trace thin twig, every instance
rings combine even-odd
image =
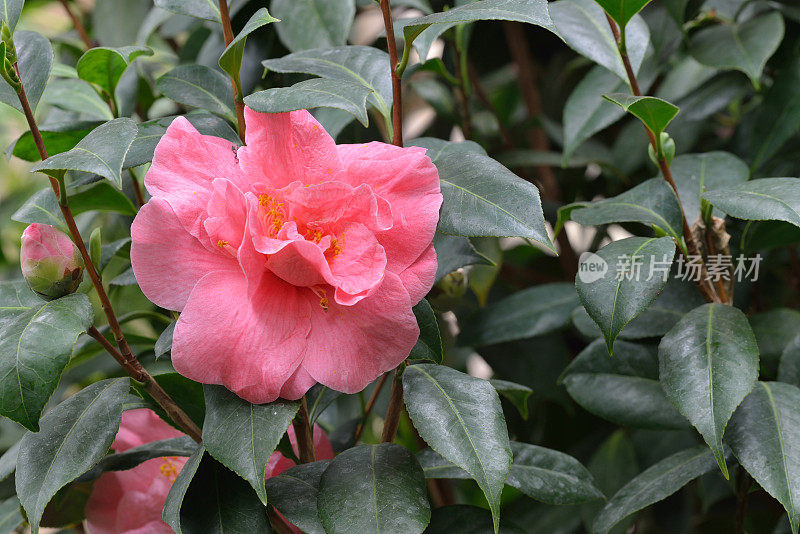
[[[316,461],[315,450],[313,440],[313,432],[311,427],[309,414],[305,397],[302,397],[298,413],[293,422],[293,426],[299,452],[299,459],[301,463],[308,463]]]
[[[135,198],[138,206],[140,209],[145,203],[145,198],[142,190],[141,185],[135,172],[132,168],[128,169],[130,175]]]
[[[240,82],[237,75],[231,77],[231,81],[236,111],[239,136],[243,143],[245,142],[245,134],[246,128],[244,114],[244,105]],[[218,0],[225,45],[227,47],[232,42],[234,37],[232,29],[227,0]]]
[[[392,114],[393,134],[392,141],[395,146],[403,147],[402,114],[402,94],[401,79],[397,72],[398,60],[398,56],[397,47],[392,18],[390,0],[380,0],[380,4],[382,12],[387,40],[388,53],[389,51],[393,98]]]
[[[66,199],[66,190],[56,178],[49,176],[50,183],[59,201],[59,205],[73,241],[81,254],[87,271],[98,296],[119,350],[111,353],[132,378],[145,384],[145,389],[173,420],[181,428],[196,441],[201,442],[201,433],[199,429],[144,368],[133,354],[123,334],[107,294],[78,229]],[[49,157],[31,109],[23,86],[21,86],[18,97],[40,156],[44,160]],[[22,80],[16,62],[14,68],[20,80]]]
[[[361,420],[354,434],[354,443],[357,443],[360,438],[363,431],[363,427],[371,412],[384,385],[390,373],[388,372],[382,375],[378,383],[375,387],[364,409],[364,412]]]
[[[69,6],[67,0],[60,0],[61,3],[72,22],[74,27],[87,49],[92,49],[94,45],[89,36],[79,17],[75,15]]]
[[[399,425],[400,415],[402,411],[403,403],[402,370],[399,368],[395,370],[390,396],[390,399],[385,418],[381,439],[382,443],[393,442]]]

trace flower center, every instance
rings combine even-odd
[[[173,462],[179,459],[176,457],[162,457],[162,464],[160,467],[160,471],[163,476],[168,479],[171,483],[175,481],[179,473],[179,469]]]

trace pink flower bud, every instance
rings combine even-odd
[[[49,300],[55,299],[76,292],[83,276],[84,262],[77,248],[68,236],[54,227],[46,224],[33,223],[26,228],[22,235],[21,242],[21,270],[30,288],[39,295]]]

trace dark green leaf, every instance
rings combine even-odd
[[[779,358],[785,349],[800,331],[800,313],[796,309],[781,308],[755,314],[750,319],[750,323],[755,334],[761,357],[768,359],[775,360]]]
[[[657,136],[660,134],[678,113],[678,107],[666,101],[659,98],[646,96],[635,96],[625,93],[614,93],[603,95],[603,98],[612,102],[623,108],[626,112],[630,113],[638,118]]]
[[[427,448],[417,453],[417,459],[422,467],[426,478],[433,479],[471,479],[470,475],[465,471],[443,457],[432,449]]]
[[[164,329],[157,340],[154,347],[154,352],[156,359],[168,352],[171,351],[175,326],[177,321],[173,322]]]
[[[471,152],[483,155],[487,154],[481,145],[471,141],[453,142],[431,137],[421,137],[409,141],[405,146],[418,146],[426,149],[426,155],[435,163],[443,157],[455,153],[462,154],[466,152]]]
[[[33,431],[38,431],[40,414],[57,386],[63,371],[68,362],[78,335],[87,330],[92,325],[93,313],[91,304],[86,295],[78,293],[47,302],[41,299],[28,289],[24,282],[2,282],[0,286],[0,326],[3,332],[0,345],[0,413]]]
[[[800,227],[800,178],[764,178],[746,182],[736,186],[719,189],[702,194],[702,197],[710,203],[733,217],[748,220],[782,220]]]
[[[14,34],[14,38],[21,81],[26,93],[31,109],[35,111],[47,83],[53,63],[53,48],[49,40],[35,32],[19,31]],[[0,77],[0,101],[13,107],[21,112],[22,108],[16,92]],[[13,7],[7,4],[10,11]],[[7,3],[10,0],[0,0]],[[10,17],[14,15],[9,13]]]
[[[778,381],[785,382],[800,387],[800,334],[787,345],[782,354],[778,370]]]
[[[190,64],[176,67],[157,79],[157,87],[164,95],[178,103],[207,110],[236,123],[236,117],[233,111],[234,105],[230,79],[223,73],[203,65]]]
[[[772,157],[800,128],[800,96],[796,90],[800,83],[800,60],[794,57],[793,61],[780,70],[774,84],[764,96],[764,103],[758,110],[752,137],[752,148],[751,165],[753,169],[758,169]]]
[[[634,237],[613,242],[594,254],[583,258],[575,284],[580,299],[589,315],[597,323],[605,338],[609,354],[613,354],[614,341],[625,326],[649,306],[664,287],[675,250],[675,245],[671,238],[642,238]],[[592,265],[601,270],[590,271]]]
[[[330,463],[321,476],[318,492],[318,513],[326,532],[333,534],[356,532],[377,532],[419,534],[424,530],[430,519],[430,510],[423,471],[413,454],[403,447],[392,443],[383,443],[379,445],[360,445],[342,452]]]
[[[48,171],[77,170],[97,174],[106,178],[120,190],[122,186],[122,166],[126,155],[137,133],[137,126],[130,118],[120,118],[108,122],[94,129],[73,148],[67,152],[55,155],[33,167],[32,171],[44,172]]]
[[[490,379],[489,381],[496,390],[501,395],[511,402],[517,409],[525,420],[528,418],[528,400],[534,391],[526,386],[512,382],[496,379]]]
[[[282,22],[275,27],[279,37],[284,45],[292,52],[317,48],[329,48],[345,44],[355,15],[355,0],[339,0],[332,2],[325,0],[272,0],[270,7],[273,12]]]
[[[596,517],[593,525],[595,534],[606,534],[618,523],[628,516],[671,495],[692,480],[715,469],[716,463],[713,454],[705,447],[696,447],[673,454],[649,468],[628,483],[614,495]]]
[[[573,285],[566,283],[553,283],[533,287],[517,292],[506,298],[476,312],[465,320],[458,340],[459,344],[476,347],[542,335],[561,328],[568,324],[572,310],[579,304]]]
[[[437,508],[433,511],[430,523],[424,534],[484,534],[493,530],[492,516],[486,509],[475,506],[457,504]],[[522,534],[526,531],[513,524],[504,522],[499,527],[499,534]]]
[[[511,457],[507,431],[499,399],[495,389],[487,381],[472,377],[444,366],[421,364],[407,367],[403,375],[404,397],[407,410],[414,425],[422,438],[438,453],[469,473],[485,494],[493,515],[496,530],[499,520],[499,501],[501,491],[508,473]]]
[[[168,456],[178,456],[187,457],[192,455],[198,448],[198,444],[186,435],[174,438],[166,439],[152,442],[128,449],[124,452],[107,455],[91,469],[82,475],[78,480],[85,481],[96,479],[107,471],[114,471],[129,470],[150,459]]]
[[[740,463],[753,477],[759,485],[780,502],[787,511],[793,533],[797,534],[800,523],[800,446],[800,430],[797,423],[800,419],[800,390],[794,386],[778,382],[758,382],[756,386],[740,405],[730,422],[727,435],[727,441]]]
[[[77,62],[76,68],[79,78],[94,84],[102,89],[106,95],[113,96],[120,79],[127,68],[136,57],[143,55],[152,55],[153,51],[149,47],[137,46],[128,46],[119,48],[94,47],[85,52]]]
[[[333,390],[320,384],[316,384],[307,392],[306,396],[308,404],[310,421],[312,425],[321,414],[341,393]]]
[[[77,113],[82,119],[107,121],[115,118],[107,104],[92,87],[89,83],[79,79],[54,79],[48,84],[43,96],[43,101],[63,110]]]
[[[763,68],[767,61],[777,49],[784,35],[784,21],[779,11],[773,11],[743,23],[719,24],[702,30],[693,35],[690,44],[692,55],[702,64],[722,69],[733,69],[742,71],[748,76],[756,87],[760,87],[760,79]]]
[[[435,314],[428,301],[424,298],[412,308],[414,313],[420,330],[420,336],[412,350],[409,359],[416,360],[427,360],[441,364],[443,357],[443,347],[438,323]]]
[[[734,155],[726,152],[715,151],[699,154],[688,154],[676,156],[671,165],[671,170],[686,218],[690,224],[697,220],[700,215],[700,196],[705,191],[711,191],[738,184],[747,180],[750,174],[747,165],[740,159]],[[717,209],[716,216],[723,216]]]
[[[596,0],[611,17],[621,28],[625,27],[630,19],[640,11],[646,5],[651,1],[649,0]]]
[[[202,427],[205,416],[205,406],[204,393],[202,384],[192,381],[175,372],[167,372],[153,376],[156,381],[173,399],[197,425]],[[165,421],[174,426],[174,422],[170,419],[164,411],[143,388],[135,386],[138,392],[148,405],[154,411]]]
[[[317,495],[321,476],[330,463],[330,459],[300,465],[292,467],[276,476],[268,478],[266,482],[266,488],[269,502],[273,506],[293,524],[300,528],[307,534],[326,534],[317,512]]]
[[[324,78],[318,78],[300,82],[290,87],[283,87],[264,90],[245,97],[245,104],[256,111],[270,113],[277,113],[305,109],[311,109],[325,107],[340,109],[349,113],[356,117],[363,126],[368,126],[366,103],[368,97],[372,91],[363,84]]]
[[[52,155],[64,152],[71,149],[94,128],[102,124],[96,121],[83,121],[79,122],[71,121],[39,127],[48,154]],[[13,155],[27,161],[39,161],[41,157],[29,130],[19,137],[13,146]]]
[[[446,275],[463,267],[476,264],[480,264],[493,265],[492,261],[477,251],[468,238],[460,236],[452,236],[437,232],[434,237],[433,243],[437,257],[437,265],[436,282],[440,280]]]
[[[225,49],[219,59],[219,64],[222,69],[232,77],[238,77],[239,75],[247,37],[251,33],[259,28],[271,23],[280,21],[270,15],[266,8],[263,7],[254,13],[242,29]]]
[[[299,406],[298,402],[280,400],[269,404],[255,405],[244,400],[221,386],[205,385],[206,416],[203,426],[203,445],[212,456],[252,485],[260,500],[266,505],[267,496],[264,484],[264,474],[268,460],[283,436],[297,411]]]
[[[77,214],[89,211],[94,211],[113,212],[131,216],[136,215],[137,209],[130,199],[123,193],[104,180],[82,188],[77,192],[70,192],[69,197],[70,207],[74,214]],[[55,200],[55,195],[48,195]]]
[[[24,508],[34,534],[38,531],[39,522],[47,504],[57,491],[92,467],[106,454],[117,432],[121,419],[123,401],[129,389],[129,378],[103,380],[91,385],[57,406],[42,418],[40,433],[26,433],[20,446],[16,478],[17,493]]]

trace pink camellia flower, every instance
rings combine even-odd
[[[358,392],[382,373],[396,366],[407,356],[418,338],[418,328],[411,308],[430,290],[435,278],[436,256],[431,244],[442,199],[436,169],[421,147],[400,148],[378,142],[356,145],[338,145],[306,110],[279,114],[260,114],[247,108],[246,146],[238,148],[223,139],[199,134],[185,118],[176,117],[159,143],[144,183],[153,198],[140,210],[132,226],[131,260],[136,278],[146,296],[160,307],[182,311],[174,332],[171,361],[178,372],[195,381],[224,385],[253,404],[300,397],[316,382],[346,393]]]
[[[22,272],[30,288],[38,294],[47,299],[55,299],[75,292],[80,284],[83,276],[84,262],[77,248],[68,236],[51,225],[34,223],[28,226],[23,233],[21,239],[20,259]]]
[[[90,534],[169,534],[173,531],[162,519],[162,509],[171,486],[187,459],[180,457],[162,457],[146,461],[130,470],[105,472],[96,482],[85,509],[87,527]],[[121,425],[112,447],[118,453],[150,442],[182,436],[181,432],[168,425],[149,409],[135,409],[123,413]]]

